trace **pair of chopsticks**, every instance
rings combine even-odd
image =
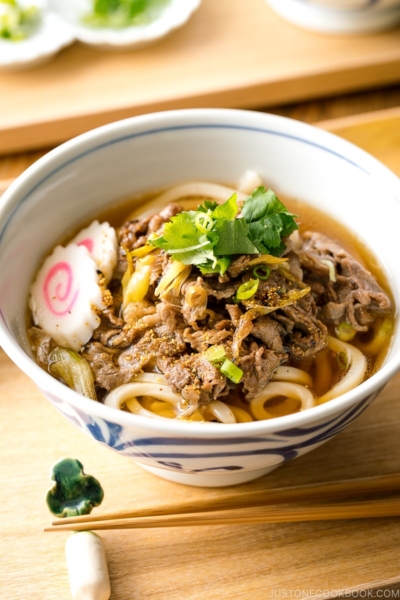
[[[351,519],[400,516],[400,498],[385,497],[376,499],[342,500],[354,496],[373,496],[400,492],[400,474],[379,476],[308,485],[240,493],[222,498],[198,500],[194,503],[174,504],[160,508],[146,508],[133,511],[124,511],[95,516],[84,516],[53,520],[51,527],[46,527],[43,531],[72,531],[171,527],[240,524],[299,522],[326,520]],[[300,502],[313,502],[308,505],[301,505]]]

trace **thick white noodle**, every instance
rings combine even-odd
[[[247,170],[240,179],[238,183],[238,190],[247,194],[250,194],[259,187],[263,185],[263,182],[259,174],[251,170]]]
[[[221,423],[228,424],[237,423],[236,419],[233,413],[229,407],[223,402],[218,400],[212,400],[207,406],[207,412],[210,413],[218,419]]]
[[[173,202],[179,202],[185,210],[195,209],[199,203],[197,199],[201,198],[214,200],[222,202],[228,200],[233,193],[237,193],[238,200],[242,202],[247,198],[248,194],[245,194],[236,189],[209,182],[198,181],[196,182],[189,182],[175,186],[136,209],[128,216],[128,220],[134,218],[138,217],[142,218],[150,216],[164,209],[167,204]]]
[[[146,382],[164,385],[167,386],[169,385],[166,378],[162,374],[151,372],[143,372],[136,375],[133,383],[138,382],[142,383]]]
[[[315,404],[313,394],[305,387],[296,383],[284,382],[273,382],[267,384],[260,394],[258,395],[250,401],[250,409],[255,418],[261,420],[276,417],[276,415],[269,412],[267,408],[264,406],[267,401],[277,397],[285,397],[299,400],[301,403],[301,409],[304,410],[313,407]]]
[[[126,400],[126,405],[130,412],[137,415],[142,416],[149,418],[156,419],[167,419],[169,418],[153,412],[144,408],[136,398],[130,398]]]
[[[213,199],[222,201],[226,201],[233,193],[237,193],[238,197],[238,200],[244,200],[247,196],[247,195],[233,188],[215,183],[200,181],[181,184],[170,189],[154,199],[154,202],[166,204],[173,202],[182,198],[200,198]]]
[[[137,382],[124,384],[116,388],[105,397],[104,404],[111,407],[119,409],[123,407],[129,399],[138,397],[139,396],[150,396],[168,403],[178,407],[182,400],[181,396],[172,392],[170,386],[157,383],[153,383],[146,381],[144,382]]]
[[[308,387],[312,387],[312,379],[310,375],[305,371],[301,369],[293,367],[287,366],[281,366],[276,368],[272,376],[272,381],[284,381],[301,384]]]
[[[344,377],[325,394],[319,398],[318,403],[323,403],[339,396],[353,389],[363,381],[367,368],[367,359],[356,347],[331,336],[328,336],[328,348],[336,353],[343,352],[346,354],[348,363],[350,365]]]

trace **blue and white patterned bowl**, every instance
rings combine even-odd
[[[394,27],[400,23],[400,0],[266,0],[269,5],[279,14],[287,20],[304,28],[327,33],[339,34],[372,32]]]
[[[40,369],[32,359],[25,331],[26,308],[29,285],[42,258],[66,233],[116,201],[185,180],[201,179],[233,184],[247,169],[255,170],[277,192],[304,200],[322,209],[354,230],[373,248],[387,274],[398,307],[400,300],[400,275],[398,259],[400,252],[400,182],[396,176],[368,154],[335,136],[299,122],[271,115],[245,111],[204,109],[166,112],[138,117],[105,126],[70,141],[46,155],[19,177],[3,196],[0,209],[0,344],[17,365],[33,380],[59,412],[89,436],[164,478],[192,485],[218,486],[236,484],[259,477],[283,463],[317,447],[341,431],[364,411],[400,366],[400,332],[396,330],[391,350],[382,368],[358,388],[330,402],[301,413],[266,421],[229,425],[151,420],[111,408],[80,396]]]

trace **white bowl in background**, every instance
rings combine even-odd
[[[41,20],[37,27],[31,35],[25,39],[16,42],[0,38],[0,70],[9,71],[15,71],[28,69],[40,66],[48,61],[63,48],[68,46],[75,41],[75,37],[73,29],[70,25],[48,10],[47,4],[45,0],[19,0],[22,6],[28,6],[32,5],[37,6],[41,13]]]
[[[86,44],[92,45],[102,49],[117,49],[139,48],[156,42],[170,33],[174,30],[183,26],[200,6],[202,0],[172,0],[162,11],[159,17],[149,24],[132,26],[123,28],[107,28],[91,27],[82,23],[82,17],[90,12],[93,4],[92,0],[49,0],[51,9],[74,29],[76,39]]]
[[[114,202],[186,180],[207,180],[234,184],[246,170],[255,170],[271,188],[290,197],[296,197],[322,209],[354,231],[372,248],[386,272],[396,305],[400,304],[399,238],[400,208],[400,181],[392,172],[364,151],[331,134],[300,122],[262,113],[220,109],[198,109],[155,113],[117,122],[86,133],[60,146],[39,160],[20,176],[3,195],[0,210],[0,344],[15,363],[32,379],[58,411],[89,436],[161,477],[190,485],[219,486],[241,483],[261,476],[288,460],[309,452],[341,431],[364,411],[400,367],[400,330],[396,327],[391,348],[381,369],[355,389],[329,402],[302,412],[270,420],[230,425],[149,419],[114,409],[79,395],[43,371],[32,358],[25,327],[29,286],[44,256],[66,234]],[[34,423],[33,427],[46,428],[46,423]]]
[[[281,16],[290,22],[307,29],[328,33],[340,34],[361,33],[378,31],[394,27],[400,23],[400,0],[265,0],[269,5]]]

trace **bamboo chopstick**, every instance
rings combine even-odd
[[[128,510],[100,515],[75,517],[53,520],[51,529],[46,527],[45,531],[66,530],[77,530],[81,526],[86,529],[106,529],[119,528],[121,524],[135,519],[136,527],[150,526],[148,518],[169,517],[169,522],[176,517],[184,524],[189,524],[182,519],[183,514],[193,521],[195,515],[201,515],[200,524],[205,524],[206,517],[214,522],[216,514],[221,518],[232,518],[234,511],[246,510],[246,515],[250,515],[249,509],[270,506],[268,510],[269,518],[277,518],[280,509],[285,515],[278,518],[293,520],[287,508],[275,507],[270,505],[308,501],[333,500],[345,497],[391,493],[400,491],[400,474],[387,475],[338,481],[334,482],[247,492],[214,499],[198,500],[192,503],[179,503],[157,508],[145,508],[133,511]],[[326,504],[319,507],[299,507],[290,509],[302,517],[294,520],[311,520],[311,513],[322,514],[321,512],[315,513],[316,509],[322,510],[324,515],[330,515],[339,508],[343,511],[346,505],[352,516],[335,518],[355,518],[359,507],[365,504],[361,502],[342,504]],[[366,503],[365,509],[382,511],[371,516],[394,516],[393,511],[399,510],[400,502],[395,506],[392,502],[380,500],[379,508],[376,501]],[[244,522],[274,522],[270,520],[261,520],[261,510],[252,516],[258,520]],[[385,515],[383,503],[391,509],[392,513]],[[226,514],[222,515],[223,511],[229,512],[230,516]],[[212,517],[207,513],[213,512]],[[305,518],[305,513],[310,516]],[[150,525],[155,527],[160,525]]]
[[[200,512],[162,515],[149,517],[126,518],[100,521],[92,521],[47,527],[43,530],[47,532],[121,529],[132,529],[177,527],[237,524],[276,523],[299,522],[313,521],[388,517],[400,516],[400,499],[367,500],[367,501],[318,504],[310,506],[271,506],[244,508],[233,508],[211,512]]]

